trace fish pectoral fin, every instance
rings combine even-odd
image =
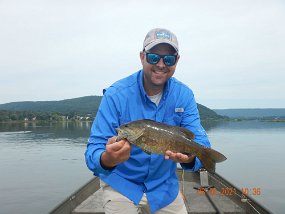
[[[145,132],[145,128],[142,128],[138,133],[137,138],[141,137]]]
[[[128,136],[128,141],[130,142],[134,142],[144,134],[145,130],[145,128],[144,128],[140,130],[139,130],[137,134],[136,135]]]

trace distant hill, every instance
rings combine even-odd
[[[44,112],[53,112],[66,113],[73,112],[84,113],[88,113],[97,112],[99,104],[100,104],[102,97],[103,96],[84,96],[86,97],[82,97],[57,101],[33,101],[13,102],[4,104],[0,104],[0,110],[15,111],[23,111]]]
[[[72,112],[85,113],[87,114],[97,112],[100,103],[103,96],[86,96],[82,97],[57,101],[35,101],[13,102],[4,104],[0,104],[0,110],[15,111],[23,111],[44,112],[52,112],[67,113]],[[212,110],[198,103],[198,107],[200,114],[202,120],[207,119],[219,119],[224,118]]]
[[[201,120],[212,119],[224,119],[227,117],[223,116],[222,116],[217,113],[209,108],[208,108],[205,106],[198,103],[197,105],[201,119]]]
[[[220,115],[227,116],[231,118],[260,118],[279,117],[285,117],[285,108],[266,108],[262,109],[214,109],[215,112]]]

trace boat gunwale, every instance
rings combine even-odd
[[[100,189],[100,181],[99,177],[93,177],[86,183],[80,187],[69,196],[60,203],[49,212],[49,214],[63,214],[72,213],[73,210],[91,195],[95,192]]]

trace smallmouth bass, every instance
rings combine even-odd
[[[173,152],[177,152],[185,154],[192,154],[199,158],[202,163],[204,168],[210,172],[214,172],[216,163],[224,161],[227,159],[224,155],[213,149],[204,146],[194,141],[194,134],[189,130],[185,128],[176,126],[172,126],[151,120],[143,119],[145,120],[138,120],[127,123],[122,125],[116,129],[118,133],[117,141],[124,139],[127,139],[130,143],[135,145],[140,148],[148,154],[153,153],[160,154],[164,155],[167,150],[169,150]]]

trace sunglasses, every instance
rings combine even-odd
[[[162,58],[165,65],[167,66],[171,66],[175,65],[175,64],[177,60],[177,55],[160,55],[152,53],[145,52],[146,54],[146,59],[148,63],[153,65],[157,64],[160,60]]]

